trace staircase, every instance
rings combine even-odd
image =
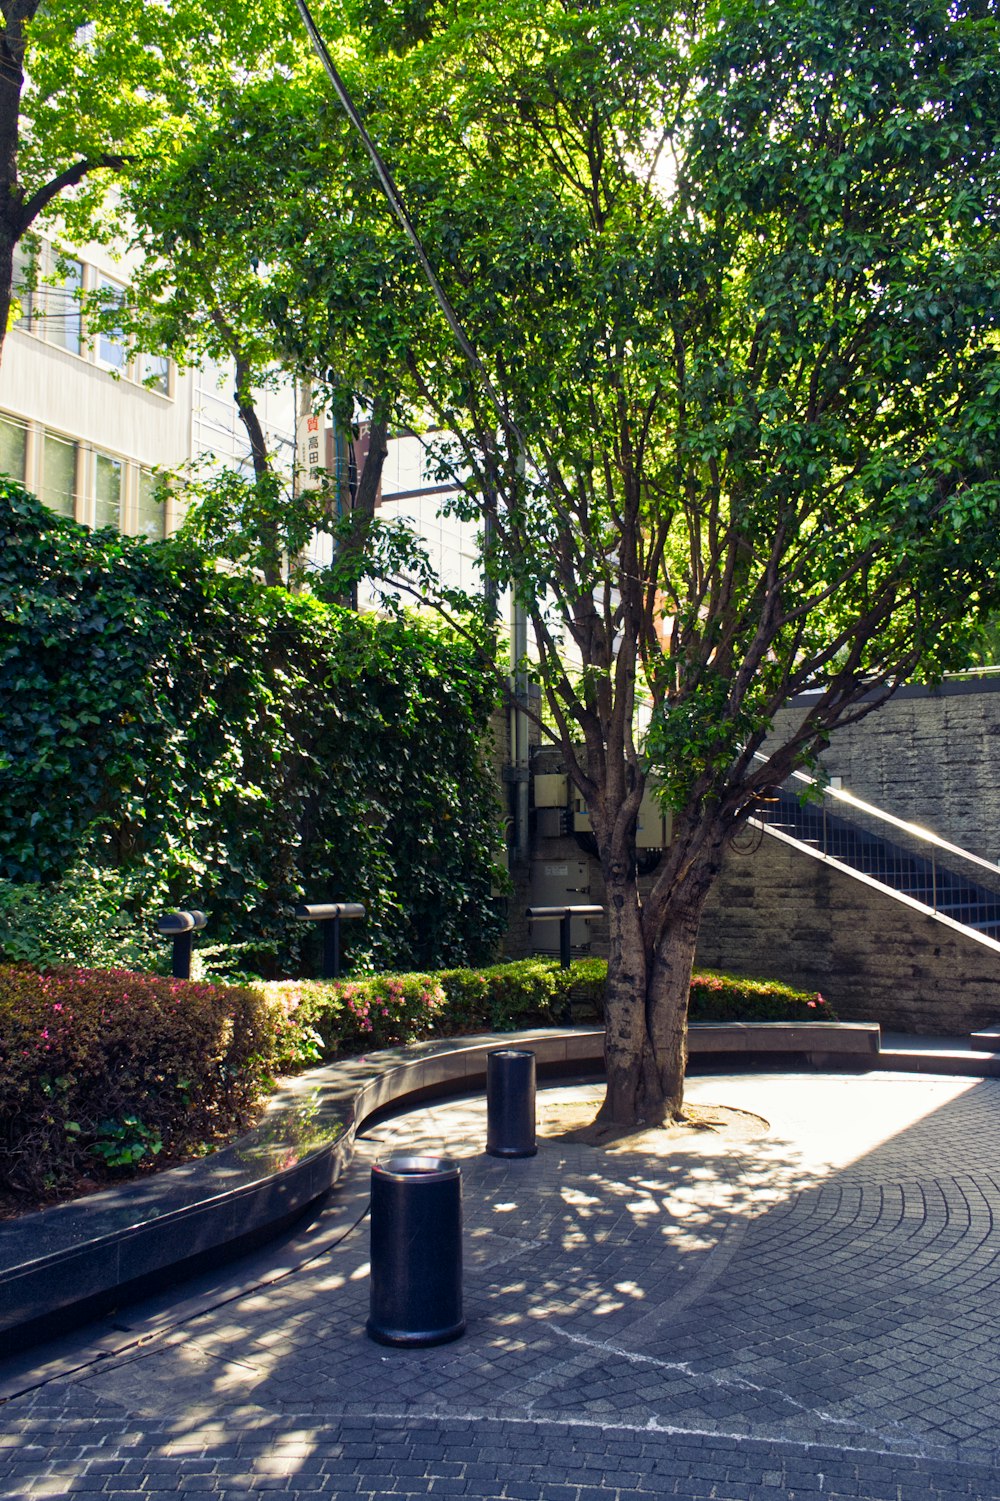
[[[1000,869],[987,861],[837,789],[824,788],[800,772],[763,801],[754,822],[769,833],[860,875],[927,908],[934,915],[952,920],[970,932],[1000,942]]]

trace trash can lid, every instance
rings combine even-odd
[[[397,1155],[377,1162],[372,1169],[372,1173],[381,1177],[399,1179],[441,1180],[459,1176],[459,1165],[446,1157],[427,1154]]]
[[[502,1048],[491,1050],[487,1055],[488,1058],[535,1058],[534,1050],[528,1049]]]

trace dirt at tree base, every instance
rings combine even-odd
[[[702,1104],[685,1106],[685,1120],[665,1126],[623,1126],[594,1119],[604,1099],[603,1085],[585,1088],[544,1090],[537,1095],[537,1133],[545,1139],[583,1144],[617,1155],[631,1153],[666,1155],[678,1150],[689,1151],[703,1145],[711,1150],[723,1145],[748,1142],[766,1136],[770,1129],[769,1121],[750,1112],[722,1105]]]

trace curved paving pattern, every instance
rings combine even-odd
[[[184,1166],[0,1224],[0,1347],[32,1344],[73,1319],[89,1318],[172,1278],[190,1275],[197,1265],[216,1264],[281,1231],[339,1183],[352,1156],[357,1130],[376,1111],[431,1090],[447,1094],[484,1085],[490,1049],[521,1043],[534,1050],[539,1073],[603,1069],[603,1032],[597,1028],[564,1027],[436,1040],[341,1060],[291,1080],[271,1099],[261,1125],[226,1148]],[[784,1053],[820,1067],[869,1065],[880,1055],[880,1027],[872,1023],[697,1023],[689,1030],[690,1053]],[[981,1074],[1000,1066],[993,1054],[965,1051],[957,1066]]]
[[[873,1073],[864,1077],[738,1076],[690,1080],[690,1096],[757,1112],[771,1122],[765,1138],[743,1143],[711,1135],[675,1144],[669,1155],[601,1152],[551,1139],[529,1160],[486,1158],[482,1102],[441,1104],[377,1126],[359,1145],[359,1159],[343,1188],[357,1226],[326,1245],[322,1220],[310,1236],[249,1261],[229,1289],[205,1283],[185,1306],[136,1311],[119,1331],[106,1326],[8,1366],[2,1440],[10,1459],[0,1490],[14,1498],[86,1490],[119,1498],[185,1494],[232,1498],[262,1494],[493,1497],[509,1501],[598,1501],[646,1495],[755,1501],[781,1496],[890,1498],[999,1497],[1000,1337],[997,1333],[1000,1083]],[[450,1346],[390,1351],[364,1337],[368,1295],[365,1162],[403,1146],[448,1151],[463,1164],[468,1335]]]

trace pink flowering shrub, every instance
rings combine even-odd
[[[301,1050],[303,1037],[317,1058],[329,1058],[404,1043],[448,1031],[440,1023],[446,1000],[438,976],[409,974],[334,981],[288,981],[271,983],[258,987],[289,1016],[292,1027],[279,1053],[278,1067],[293,1066],[302,1059],[295,1056],[294,1048]]]
[[[499,1032],[601,1018],[607,963],[598,959],[575,960],[567,971],[549,958],[533,958],[499,965],[426,974],[385,975],[334,982],[280,982],[262,987],[289,1019],[279,1066],[292,1067],[311,1058],[330,1059],[427,1038],[481,1032]],[[691,1020],[802,1021],[836,1020],[835,1013],[819,994],[800,992],[778,982],[751,980],[705,972],[694,975],[691,990]]]
[[[689,1021],[731,1021],[764,1022],[771,1021],[837,1021],[836,1013],[819,992],[801,992],[780,982],[749,979],[706,971],[694,974],[691,981]]]
[[[71,1188],[83,1177],[101,1182],[210,1147],[245,1128],[275,1074],[428,1037],[513,1030],[599,1017],[607,968],[602,960],[578,960],[566,971],[551,959],[536,958],[501,965],[428,974],[393,974],[333,981],[285,981],[242,987],[174,980],[120,970],[63,969],[41,974],[25,966],[0,966],[0,1188],[32,1195]],[[834,1012],[819,994],[804,994],[777,983],[700,972],[691,981],[691,1020],[836,1020]]]
[[[431,974],[396,974],[338,981],[276,982],[262,987],[309,1039],[324,1060],[432,1037],[483,1031],[509,1031],[527,1027],[558,1024],[564,1020],[571,997],[600,995],[607,967],[600,961],[578,961],[566,972],[551,960],[536,958],[481,968],[443,971]],[[296,1059],[283,1052],[279,1066],[293,1065]]]
[[[0,1183],[5,1189],[29,1193],[56,1192],[84,1176],[97,1179],[150,1163],[155,1156],[177,1157],[229,1135],[249,1121],[267,1086],[282,1039],[300,1031],[274,1001],[249,989],[181,981],[117,970],[57,970],[42,974],[23,966],[0,966]]]

